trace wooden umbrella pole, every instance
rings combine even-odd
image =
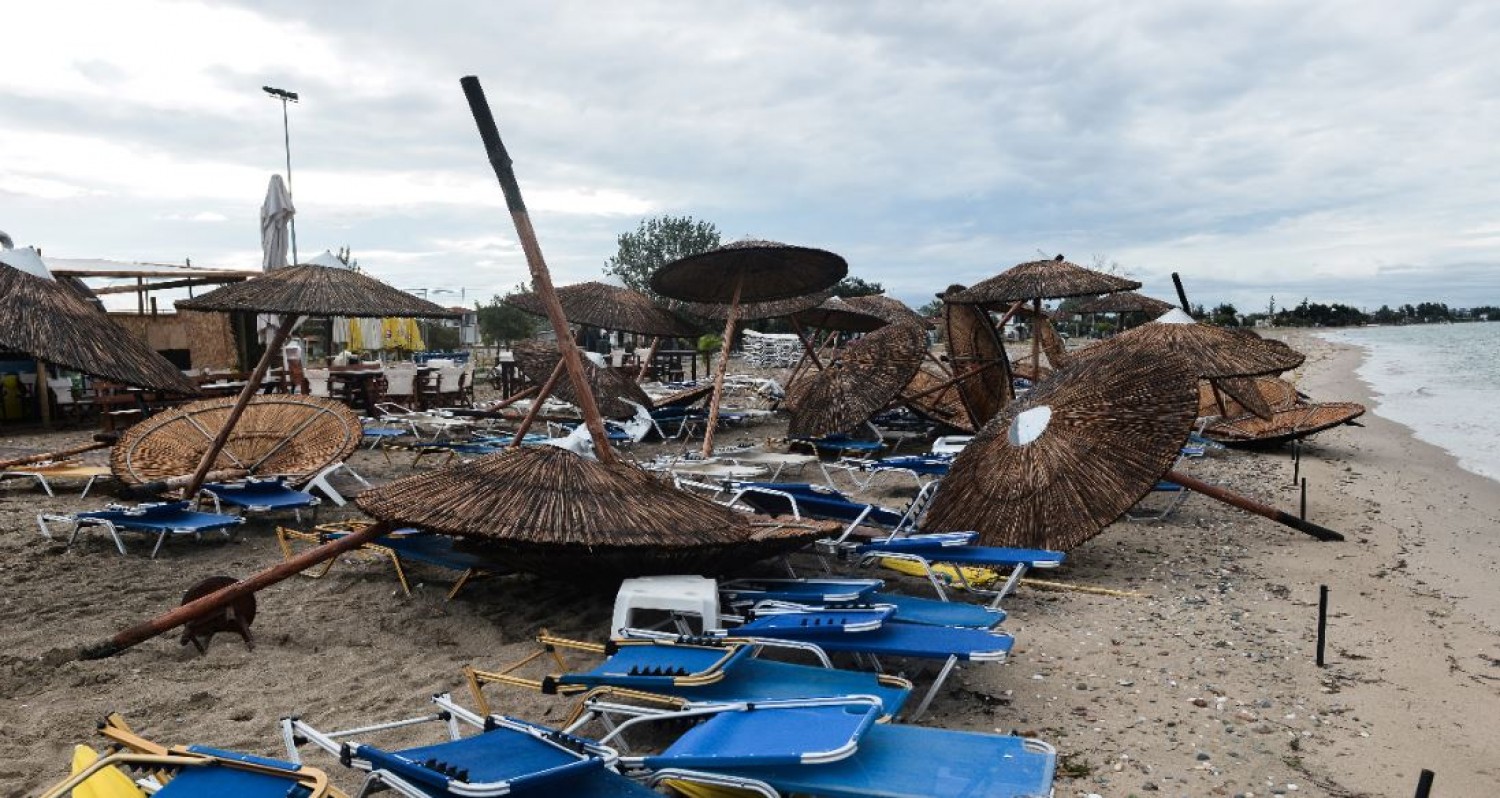
[[[739,305],[743,284],[743,274],[737,274],[736,280],[724,331],[720,360],[717,366],[709,413],[704,434],[704,441],[701,453],[705,459],[712,456],[715,429],[719,415],[725,376],[735,327],[739,313]]]
[[[508,445],[507,449],[519,448],[522,440],[531,427],[564,370],[564,365],[561,358],[547,379],[537,392],[532,405],[528,410],[519,427],[514,433],[512,442]]]
[[[57,460],[94,450],[108,448],[113,444],[96,442],[58,451],[33,454],[2,461],[0,461],[0,469],[8,468],[14,466],[45,461]]]
[[[282,314],[272,341],[267,347],[252,373],[247,377],[246,382],[226,419],[200,461],[192,479],[185,489],[184,496],[191,497],[195,495],[222,450],[240,417],[261,385],[263,379],[275,354],[280,351],[292,332],[293,314]]]
[[[1041,373],[1040,358],[1040,346],[1041,298],[1035,298],[1033,308],[1033,316],[1031,320],[1030,329],[1032,340],[1032,353],[1031,360],[1033,372],[1033,381],[1039,381]]]
[[[39,411],[42,424],[44,428],[51,428],[51,411],[50,390],[48,384],[48,374],[45,362],[39,359],[36,363],[37,367],[37,393],[39,400]]]
[[[610,446],[599,409],[586,379],[577,347],[564,345],[570,338],[567,319],[557,295],[523,200],[510,157],[501,140],[496,123],[477,76],[465,76],[460,82],[476,123],[489,160],[499,181],[532,277],[533,289],[542,300],[550,322],[555,332],[566,371],[575,388],[576,398],[594,443],[597,457],[602,463],[613,463],[616,459]]]
[[[1181,486],[1254,514],[1259,515],[1303,532],[1322,541],[1341,541],[1345,539],[1342,534],[1304,520],[1275,508],[1175,471],[1169,471],[1164,478]]]
[[[642,362],[637,374],[636,379],[637,383],[645,382],[650,372],[651,366],[658,351],[662,340],[662,336],[653,336],[648,352]]]
[[[492,411],[506,408],[521,400],[535,395],[539,390],[539,386],[534,385],[515,393],[487,407],[487,409]]]
[[[805,354],[818,369],[822,371],[823,365],[811,343],[805,329],[794,315],[790,319],[792,326],[804,348]]]
[[[214,612],[222,610],[239,598],[281,581],[304,570],[371,541],[389,531],[391,526],[384,522],[377,522],[363,529],[310,549],[233,584],[185,604],[149,620],[130,627],[105,640],[89,645],[80,651],[79,658],[85,660],[100,659],[116,655],[135,645]]]

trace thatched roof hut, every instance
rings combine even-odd
[[[275,313],[295,315],[388,318],[451,318],[460,314],[402,291],[367,275],[349,269],[307,264],[301,264],[271,271],[252,279],[222,287],[197,297],[175,302],[177,308],[201,311]]]

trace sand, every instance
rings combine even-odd
[[[935,703],[923,725],[1034,734],[1060,749],[1057,796],[1411,795],[1422,767],[1436,771],[1436,796],[1500,795],[1500,593],[1495,590],[1500,490],[1394,424],[1368,414],[1363,428],[1343,427],[1320,434],[1302,450],[1310,519],[1349,535],[1345,543],[1326,543],[1195,495],[1168,522],[1118,523],[1070,555],[1070,565],[1046,578],[1138,594],[1120,597],[1024,588],[1006,603],[1017,645],[1009,664],[962,669]],[[122,711],[139,731],[166,743],[197,742],[279,756],[276,719],[291,713],[333,727],[421,713],[427,695],[447,690],[469,704],[459,671],[464,664],[494,667],[534,650],[531,639],[541,628],[596,641],[606,628],[613,591],[514,577],[485,580],[444,602],[451,574],[416,568],[416,595],[404,599],[387,565],[344,560],[325,579],[294,578],[260,593],[255,650],[222,635],[204,657],[166,635],[99,663],[74,661],[77,649],[177,604],[186,587],[213,574],[246,575],[280,558],[269,526],[248,527],[233,543],[177,541],[151,561],[137,545],[123,558],[99,535],[69,549],[37,534],[35,514],[101,506],[105,499],[64,494],[53,500],[17,481],[0,488],[0,787],[0,795],[29,795],[64,775],[72,744],[91,741],[93,724],[107,711]],[[1213,455],[1186,466],[1190,473],[1295,512],[1298,500],[1288,451]],[[1298,383],[1317,398],[1368,402],[1367,389],[1353,374],[1359,351],[1294,334],[1291,342],[1310,354]],[[557,721],[567,710],[565,700],[511,691],[492,691],[498,710],[539,721]],[[1328,666],[1313,664],[1318,585],[1330,586]],[[378,453],[360,452],[354,467],[379,479],[409,473],[404,458],[387,467]],[[60,446],[89,434],[76,431],[28,438],[0,437],[0,446]],[[312,755],[345,788],[358,784],[331,759]],[[911,490],[894,479],[878,492],[894,503]],[[731,436],[769,437],[781,428],[762,425]],[[920,584],[875,571],[916,593]],[[324,511],[322,521],[353,513]]]

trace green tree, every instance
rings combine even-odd
[[[1240,326],[1240,321],[1238,312],[1234,305],[1229,303],[1221,303],[1214,308],[1210,314],[1209,321],[1216,325],[1228,327],[1235,327]]]
[[[879,283],[852,276],[847,276],[833,287],[833,295],[843,298],[884,294],[884,287]]]
[[[502,296],[494,295],[488,304],[476,303],[479,334],[485,345],[508,344],[513,341],[530,337],[534,334],[539,322],[536,317],[504,302]],[[527,292],[526,285],[519,285],[514,289],[507,293],[506,297]]]
[[[617,237],[618,251],[604,266],[605,273],[615,278],[628,287],[660,299],[649,287],[650,276],[667,263],[716,248],[720,243],[720,235],[714,223],[696,220],[689,216],[664,216],[642,219],[635,231],[621,234]]]

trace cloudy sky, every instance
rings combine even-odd
[[[1019,262],[1063,252],[1076,263],[1117,263],[1156,296],[1171,298],[1170,273],[1181,272],[1194,302],[1234,301],[1243,312],[1299,301],[1500,303],[1500,4],[1432,2],[912,2],[395,2],[65,0],[8,5],[0,68],[0,229],[50,255],[251,267],[259,262],[258,212],[270,175],[284,169],[281,105],[260,91],[264,84],[301,93],[289,119],[299,249],[303,257],[347,245],[372,275],[447,300],[486,298],[526,279],[525,264],[457,80],[480,76],[507,144],[556,283],[598,279],[619,235],[650,214],[685,214],[716,223],[726,239],[753,236],[830,249],[848,258],[852,272],[917,305],[948,283],[973,283]]]

